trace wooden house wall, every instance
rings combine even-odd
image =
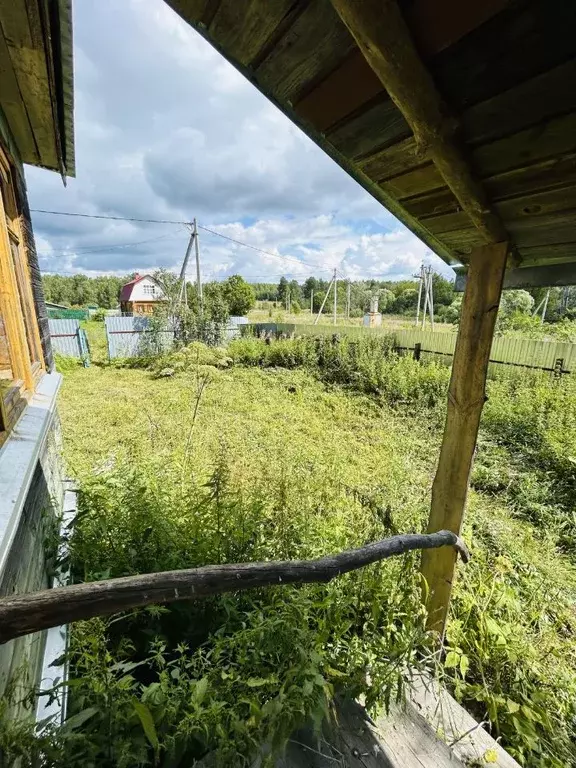
[[[39,328],[43,353],[47,370],[51,371],[54,367],[54,361],[48,325],[48,317],[45,302],[40,270],[35,243],[28,200],[23,166],[6,120],[0,109],[0,145],[10,159],[16,172],[14,180],[23,238],[23,244],[26,252],[30,273],[35,312]]]
[[[62,508],[63,492],[61,458],[61,440],[59,423],[56,416],[35,470],[5,568],[0,575],[0,597],[47,588],[51,585],[55,551],[51,550],[50,541],[55,547],[58,519]],[[45,641],[45,633],[41,632],[17,639],[0,646],[0,696],[14,687],[14,700],[10,706],[9,717],[24,715],[25,707],[18,699],[39,683],[39,675]]]

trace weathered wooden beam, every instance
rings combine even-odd
[[[571,286],[576,285],[576,263],[572,262],[545,265],[531,266],[509,269],[505,273],[503,289],[523,289],[539,287],[548,287]],[[460,272],[456,277],[455,290],[460,292],[464,291],[468,281],[467,272]],[[576,259],[576,245],[570,246],[571,258]],[[565,258],[569,259],[568,253]]]
[[[167,603],[188,599],[198,600],[212,595],[260,587],[302,583],[327,582],[337,576],[379,561],[411,551],[449,546],[456,549],[465,562],[469,557],[468,550],[460,537],[449,531],[442,531],[429,534],[401,534],[351,550],[313,560],[281,561],[217,565],[185,570],[147,574],[74,585],[0,599],[0,643],[4,643],[16,637],[60,625],[97,616],[103,616],[156,603]]]
[[[418,55],[409,30],[395,0],[332,0],[332,4],[356,41],[361,51],[412,129],[419,152],[429,156],[467,214],[486,242],[495,243],[507,240],[508,236],[498,215],[491,209],[481,184],[475,180],[463,155],[454,140],[455,123],[449,116],[430,75]]]
[[[432,500],[428,531],[448,529],[459,535],[463,519],[471,471],[481,414],[485,400],[485,384],[496,319],[500,300],[508,252],[506,242],[474,249],[470,257],[468,279],[463,299],[460,322],[454,355],[449,389],[447,413],[439,461],[432,489]],[[451,551],[422,554],[422,571],[427,587],[428,627],[443,637],[454,574],[456,558]]]

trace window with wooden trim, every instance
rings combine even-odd
[[[0,148],[0,444],[4,440],[9,431],[15,424],[44,369],[42,349],[33,298],[29,267],[21,229],[21,219],[13,179],[13,171],[4,152]]]

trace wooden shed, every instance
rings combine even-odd
[[[169,4],[340,165],[441,258],[467,278],[448,400],[448,416],[433,490],[429,531],[460,530],[484,395],[488,359],[502,288],[576,284],[576,3],[559,0],[239,0],[168,0]],[[424,552],[422,568],[429,586],[429,625],[443,634],[456,556],[453,549]]]

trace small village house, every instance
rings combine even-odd
[[[156,279],[149,275],[142,275],[136,274],[133,279],[124,285],[121,290],[120,297],[120,309],[123,314],[152,314],[159,302],[165,301],[166,297],[162,287]]]
[[[55,373],[48,323],[27,198],[23,163],[57,171],[63,178],[74,175],[71,2],[67,0],[46,3],[41,0],[12,0],[0,3],[0,444],[0,597],[51,586],[44,543],[63,508],[64,490],[60,460],[61,454],[56,399],[62,376]],[[12,682],[25,691],[41,679],[48,633],[42,632],[0,645],[0,696]]]

